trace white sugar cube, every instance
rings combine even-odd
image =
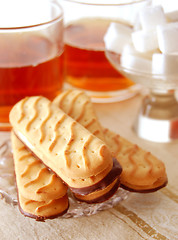
[[[130,42],[131,42],[131,36],[132,30],[129,26],[123,25],[125,24],[115,23],[114,22],[110,24],[108,29],[104,37],[104,40],[106,49],[120,54],[122,52],[124,45]]]
[[[139,55],[140,54],[134,47],[132,43],[128,44],[127,44],[124,46],[122,54],[125,55],[123,54],[134,55]]]
[[[123,54],[121,57],[121,66],[127,69],[128,69],[140,72],[147,73],[151,73],[152,65],[152,64],[151,60],[146,59],[141,57],[127,54]]]
[[[176,11],[173,11],[166,13],[167,20],[170,22],[174,22],[178,21],[178,10],[174,10]]]
[[[163,8],[160,6],[152,6],[150,7],[144,8],[140,13],[139,11],[140,24],[141,22],[142,29],[147,31],[153,29],[155,29],[157,25],[167,24],[166,23],[166,17],[164,13]]]
[[[133,55],[147,59],[152,60],[152,57],[153,53],[157,53],[155,52],[159,53],[159,51],[157,50],[152,51],[148,52],[145,52],[141,53],[143,52],[138,52],[135,48],[132,43],[131,44],[127,44],[124,46],[122,54],[126,54]]]
[[[154,55],[153,53],[152,64],[152,70],[153,74],[158,74],[165,75],[171,75],[178,74],[178,55],[173,55],[159,54],[155,53]]]
[[[132,38],[133,44],[136,50],[140,52],[147,52],[155,50],[158,48],[157,32],[155,31],[149,31],[139,30],[141,31],[136,31],[131,34]]]
[[[157,30],[158,42],[159,47],[162,53],[169,54],[178,53],[178,22],[172,22],[174,23],[169,23],[163,26],[164,25],[157,26]]]

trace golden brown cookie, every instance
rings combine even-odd
[[[48,218],[54,218],[58,216],[62,215],[68,210],[69,204],[67,193],[67,186],[53,173],[46,168],[39,159],[35,158],[33,155],[25,146],[15,135],[12,131],[11,134],[11,139],[13,152],[16,180],[18,198],[19,206],[20,211],[26,216],[34,218],[39,221],[43,221]]]
[[[20,193],[18,194],[19,208],[22,214],[28,217],[34,218],[38,221],[43,221],[46,219],[52,219],[56,217],[60,216],[66,213],[68,209],[69,205],[68,198],[67,194],[62,197],[62,198],[50,200],[48,201],[37,201],[25,198]]]
[[[44,97],[36,96],[38,97],[27,97],[16,104],[12,109],[10,113],[10,121],[15,133],[22,142],[48,167],[54,172],[75,191],[75,189],[82,188],[90,187],[97,184],[99,182],[104,179],[106,175],[110,172],[113,166],[113,162],[111,153],[105,143],[95,136],[66,114],[54,104]]]
[[[13,153],[15,171],[16,179],[18,190],[25,198],[30,199],[37,201],[47,201],[60,198],[67,194],[67,186],[66,186],[58,176],[45,167],[45,166],[40,160],[35,157],[15,135],[12,130],[11,134],[11,138]]]
[[[157,190],[167,185],[167,176],[164,163],[152,154],[144,150],[137,145],[130,142],[124,138],[118,135],[107,129],[104,129],[105,139],[106,142],[116,158],[117,158],[122,167],[123,170],[121,174],[121,186],[130,191],[147,193],[145,192],[152,192]]]
[[[158,159],[150,153],[142,149],[136,145],[128,141],[122,137],[114,133],[109,130],[103,129],[100,124],[94,111],[92,103],[90,99],[83,91],[77,90],[70,90],[60,94],[52,101],[64,111],[71,116],[77,121],[84,126],[94,134],[98,132],[100,133],[99,137],[103,140],[103,139],[110,149],[121,165],[123,169],[121,176],[121,185],[122,187],[131,191],[146,192],[158,190],[160,188],[164,187],[167,183],[167,177],[165,169],[164,163]],[[95,125],[90,125],[89,129],[85,122],[91,122],[91,119],[95,119]]]
[[[64,91],[57,96],[53,101],[53,103],[57,105],[60,108],[67,114],[78,122],[82,125],[93,134],[102,140],[104,140],[105,139],[102,127],[96,116],[94,109],[89,96],[86,95],[83,91],[79,90],[66,90],[68,91]],[[109,185],[101,190],[93,191],[89,194],[85,195],[77,194],[75,194],[75,196],[78,200],[85,201],[89,203],[93,203],[100,202],[104,201],[111,197],[117,190],[120,184],[120,180],[119,178],[115,179],[110,177],[109,181]],[[119,175],[120,175],[121,171],[121,167],[120,165],[116,167]]]
[[[104,140],[104,136],[102,127],[97,118],[92,104],[90,98],[83,91],[77,90],[67,90],[58,95],[53,101],[53,103],[57,105],[60,108],[67,114],[77,121],[93,134],[98,137],[102,140]],[[76,192],[75,196],[78,200],[88,202],[88,203],[92,203],[101,202],[106,200],[112,196],[117,190],[120,184],[120,180],[119,177],[115,179],[109,177],[109,185],[105,187],[101,190],[92,191],[90,194],[85,195],[81,195],[81,193],[77,194]],[[120,172],[118,173],[120,176],[121,171],[121,167],[120,166],[116,169]]]

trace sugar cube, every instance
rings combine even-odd
[[[128,69],[140,72],[147,73],[151,73],[152,63],[151,65],[151,60],[143,58],[138,56],[127,54],[123,54],[121,57],[121,66],[127,69]]]
[[[137,51],[142,52],[147,52],[155,50],[158,48],[157,32],[153,30],[148,31],[140,30],[141,31],[136,31],[131,34],[132,39],[133,43],[134,46]]]
[[[142,52],[138,52],[135,48],[132,43],[131,44],[127,44],[124,46],[122,54],[126,54],[133,55],[147,59],[152,60],[152,57],[153,53],[160,53],[160,51],[158,50],[151,51],[147,52],[143,52],[142,54]]]
[[[178,55],[173,55],[161,54],[155,53],[154,55],[153,53],[152,64],[152,70],[153,74],[158,74],[165,75],[171,75],[178,74]]]
[[[169,54],[178,53],[178,22],[172,22],[174,23],[169,23],[165,25],[161,25],[157,26],[157,31],[158,41],[159,49],[160,49],[162,53]]]
[[[145,8],[140,12],[139,13],[140,22],[143,30],[147,31],[150,30],[155,29],[157,25],[161,25],[166,24],[166,17],[164,13],[163,8],[160,6],[150,6]]]
[[[124,45],[130,42],[131,42],[131,37],[132,29],[128,26],[120,23],[116,23],[112,22],[109,26],[109,27],[104,37],[104,40],[106,49],[120,54],[122,52]]]

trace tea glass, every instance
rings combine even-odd
[[[132,26],[138,12],[140,8],[144,7],[150,1],[144,0],[66,0],[58,0],[64,11],[64,40],[65,44],[64,59],[65,82],[64,87],[68,89],[73,88],[78,88],[86,91],[91,97],[94,102],[111,102],[120,101],[132,97],[140,90],[140,86],[135,84],[130,80],[114,69],[105,56],[105,46],[103,38],[111,22],[120,22]]]
[[[42,0],[34,1],[36,0],[26,1],[21,0],[11,1],[8,0],[4,1],[0,1],[0,130],[10,130],[10,125],[8,119],[9,112],[14,104],[21,99],[27,96],[40,95],[53,99],[60,91],[63,85],[63,22],[63,11],[59,4],[54,1]]]

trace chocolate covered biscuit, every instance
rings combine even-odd
[[[105,139],[102,127],[97,118],[92,104],[90,98],[83,91],[77,90],[66,90],[68,91],[64,91],[56,97],[53,101],[54,104],[60,108],[66,113],[70,116],[77,121],[93,134],[102,140],[104,140]],[[120,179],[118,176],[117,179],[116,179],[111,176],[112,174],[111,172],[118,171],[118,175],[114,174],[116,178],[116,176],[121,174],[121,166],[118,164],[113,164],[115,165],[112,169],[108,175],[104,182],[108,181],[108,184],[104,185],[106,186],[101,189],[103,190],[98,190],[97,188],[96,192],[93,187],[92,192],[86,195],[82,195],[80,194],[84,193],[84,188],[83,191],[75,194],[75,197],[81,201],[85,201],[89,203],[93,203],[100,202],[104,201],[111,197],[117,190],[120,184]],[[98,183],[101,187],[102,183],[102,182]]]
[[[121,176],[121,186],[126,189],[130,191],[141,192],[150,192],[155,191],[163,187],[167,184],[167,177],[164,163],[158,159],[150,153],[144,150],[138,146],[130,142],[124,138],[108,130],[102,128],[96,115],[91,101],[89,97],[83,92],[79,90],[69,90],[60,94],[55,98],[53,102],[71,116],[77,121],[84,126],[94,134],[99,132],[100,134],[98,135],[108,146],[110,150],[122,166],[123,170]],[[91,122],[91,119],[95,119],[95,125],[88,125],[84,122]]]
[[[99,203],[103,202],[107,200],[115,194],[120,185],[120,179],[118,178],[116,178],[112,183],[105,188],[104,189],[93,192],[87,195],[74,194],[74,195],[77,200],[89,203]]]
[[[18,199],[19,203],[19,207],[22,214],[28,217],[30,217],[35,219],[38,221],[43,221],[47,219],[52,219],[62,215],[66,213],[69,207],[68,198],[67,194],[60,198],[47,201],[37,201],[29,199],[26,198],[19,193]]]
[[[16,178],[17,186],[21,194],[26,198],[31,199],[37,201],[47,201],[60,198],[67,194],[67,187],[56,174],[50,171],[45,166],[39,159],[35,157],[15,135],[12,130],[11,134],[11,138],[13,153],[14,163]]]
[[[20,211],[25,215],[36,219],[42,221],[48,218],[53,218],[57,216],[62,215],[67,211],[69,204],[67,193],[67,187],[55,174],[50,171],[42,164],[40,160],[35,157],[15,135],[12,131],[11,133],[11,138],[13,153],[15,171],[18,199]]]
[[[105,143],[95,136],[66,114],[54,104],[44,97],[36,96],[38,97],[27,97],[16,104],[12,109],[10,113],[10,121],[15,133],[22,142],[48,167],[54,172],[75,191],[75,189],[89,187],[98,183],[110,172],[113,166],[112,155]]]
[[[100,188],[96,190],[91,191],[91,193],[82,195],[80,190],[79,192],[74,194],[74,195],[78,200],[87,202],[88,203],[98,203],[106,201],[108,199],[113,196],[119,187],[120,185],[120,175],[122,171],[122,169],[120,165],[115,158],[114,160],[113,158],[113,167],[112,169],[105,178],[105,184],[107,181],[107,185],[104,187],[102,187],[102,182],[98,183],[100,184]]]
[[[127,190],[135,192],[140,192],[144,193],[156,191],[162,187],[166,186],[167,182],[167,176],[165,166],[163,162],[149,152],[144,150],[137,145],[132,143],[131,142],[107,129],[103,129],[106,138],[106,142],[111,150],[115,156],[119,161],[123,169],[121,176],[121,186]]]

